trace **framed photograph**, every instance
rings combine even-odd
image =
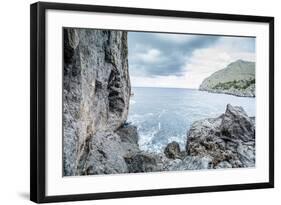
[[[31,145],[30,196],[31,200],[38,203],[176,194],[267,188],[274,188],[274,17],[222,14],[166,10],[39,2],[31,5],[31,86],[31,126]]]

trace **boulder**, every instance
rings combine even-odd
[[[211,158],[204,156],[206,157],[196,156],[186,156],[182,159],[168,160],[164,161],[163,168],[164,171],[176,171],[193,170],[197,170],[213,168],[211,166]]]
[[[89,138],[86,142],[86,147],[83,147],[84,152],[79,157],[79,162],[76,175],[83,175],[104,174],[127,173],[131,171],[130,164],[128,170],[128,165],[125,157],[129,155],[134,155],[140,152],[138,145],[136,141],[138,134],[135,126],[128,125],[130,126],[124,126],[119,129],[115,132],[109,131],[104,131],[98,132],[94,135]]]
[[[193,124],[187,135],[187,141],[186,148],[187,152],[190,156],[205,157],[211,159],[210,167],[215,168],[224,168],[251,167],[255,166],[255,126],[253,118],[248,117],[242,107],[228,105],[224,114],[216,118],[211,118],[198,121]]]
[[[173,141],[174,142],[169,143],[164,150],[164,153],[167,158],[175,159],[177,158],[181,158],[182,153],[181,153],[179,144],[177,142]]]
[[[127,164],[128,170],[130,173],[147,172],[160,171],[160,168],[158,167],[157,160],[157,156],[155,156],[155,155],[143,152],[138,152],[140,153],[136,153],[125,156],[124,158]]]
[[[229,104],[228,103],[226,110],[226,111],[222,118],[222,121],[220,129],[223,135],[224,135],[233,139],[237,139],[241,140],[245,142],[249,141],[254,140],[255,136],[255,128],[254,124],[251,119],[246,113],[243,109],[242,107],[234,107]]]
[[[126,163],[123,157],[126,153],[123,148],[122,143],[120,137],[116,133],[110,132],[99,132],[92,136],[91,136],[85,145],[84,151],[79,157],[79,163],[77,169],[76,175],[82,175],[103,174],[125,173],[128,172]]]

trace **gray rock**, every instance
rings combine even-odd
[[[251,167],[255,166],[255,126],[253,120],[247,116],[244,110],[240,107],[234,107],[230,105],[227,105],[226,112],[217,118],[213,118],[201,120],[194,123],[188,133],[186,149],[190,156],[207,157],[211,159],[211,163],[210,167],[214,168],[245,167]]]
[[[128,165],[125,159],[127,155],[134,155],[140,152],[138,145],[132,139],[136,138],[137,133],[134,126],[126,126],[119,129],[115,132],[109,131],[104,131],[98,132],[93,136],[91,136],[86,144],[85,150],[79,158],[79,162],[76,175],[108,174],[123,173],[128,173],[132,169],[128,169]],[[120,135],[126,133],[126,139],[124,142],[124,136]],[[134,132],[131,131],[134,130]]]
[[[83,157],[92,152],[97,152],[97,150],[90,150],[95,146],[88,145],[96,135],[100,142],[103,134],[106,141],[106,131],[113,132],[121,126],[127,119],[129,105],[130,89],[131,89],[128,70],[128,59],[127,32],[87,29],[64,28],[64,55],[63,88],[63,150],[63,171],[65,176],[70,176],[85,171],[85,166],[79,166],[85,162]],[[120,171],[122,172],[126,170],[120,163]],[[122,160],[117,159],[118,163]],[[95,172],[101,172],[97,169]],[[82,167],[83,170],[78,170]],[[113,165],[118,167],[119,165]]]
[[[115,133],[120,137],[122,148],[123,146],[123,148],[127,155],[128,154],[136,153],[140,151],[138,144],[138,140],[139,136],[138,137],[137,127],[132,125],[125,125],[127,126],[123,126],[118,129],[117,129]]]
[[[199,156],[186,156],[186,157],[181,160],[181,159],[172,160],[168,160],[164,161],[163,168],[164,171],[175,171],[194,170],[208,169],[212,168],[211,165],[212,159],[206,156],[203,157]]]
[[[90,137],[89,141],[85,145],[85,151],[79,157],[79,163],[77,169],[76,175],[84,175],[101,174],[105,174],[124,173],[128,172],[127,165],[123,157],[127,154],[123,148],[122,143],[120,137],[116,134],[112,132],[99,132]]]
[[[155,155],[143,152],[138,152],[140,153],[136,153],[129,155],[125,156],[124,158],[126,162],[128,167],[128,171],[131,173],[146,172],[160,171],[160,168],[158,167],[157,160]]]
[[[165,147],[164,151],[164,155],[165,154],[167,158],[175,159],[178,158],[182,158],[184,156],[184,152],[181,152],[179,144],[176,142],[174,141],[170,143]]]
[[[238,139],[244,141],[244,142],[254,140],[255,138],[255,127],[252,121],[245,112],[242,107],[234,107],[229,104],[228,103],[225,114],[223,116],[221,125],[220,129],[221,129],[222,134],[233,139]]]
[[[217,168],[232,168],[232,166],[229,162],[225,161],[221,161],[216,167]]]
[[[117,133],[120,137],[123,143],[124,142],[128,142],[134,144],[138,144],[138,140],[139,136],[138,137],[137,127],[132,125],[124,125],[122,126],[116,131]]]

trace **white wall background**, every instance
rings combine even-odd
[[[1,2],[0,11],[0,21],[1,25],[0,38],[0,94],[1,98],[0,103],[0,162],[1,166],[0,171],[0,204],[32,204],[29,201],[29,4],[35,1],[10,0]],[[281,64],[280,58],[277,58],[281,48],[280,42],[281,28],[281,18],[280,7],[277,0],[269,0],[265,1],[253,0],[234,0],[230,1],[220,0],[175,0],[171,1],[151,0],[120,0],[116,1],[112,0],[86,0],[82,1],[74,0],[60,0],[61,2],[95,4],[135,7],[181,10],[255,15],[266,15],[275,17],[275,82],[275,148],[276,182],[275,189],[242,191],[211,193],[170,196],[134,198],[95,201],[75,202],[67,203],[70,204],[139,204],[200,204],[226,204],[230,205],[235,204],[274,204],[280,200],[281,188],[281,165],[280,161],[281,151],[279,148],[281,144],[280,136],[281,132],[277,127],[281,122],[281,111],[279,106],[281,103],[281,95],[278,91],[281,86],[281,72],[279,68]]]

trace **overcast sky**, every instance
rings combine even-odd
[[[216,71],[225,67],[230,63],[239,59],[251,61],[255,61],[255,38],[214,36],[203,35],[172,34],[137,32],[129,32],[128,36],[129,48],[129,69],[132,86],[149,87],[168,87],[191,88],[198,88],[202,81],[207,77]]]

